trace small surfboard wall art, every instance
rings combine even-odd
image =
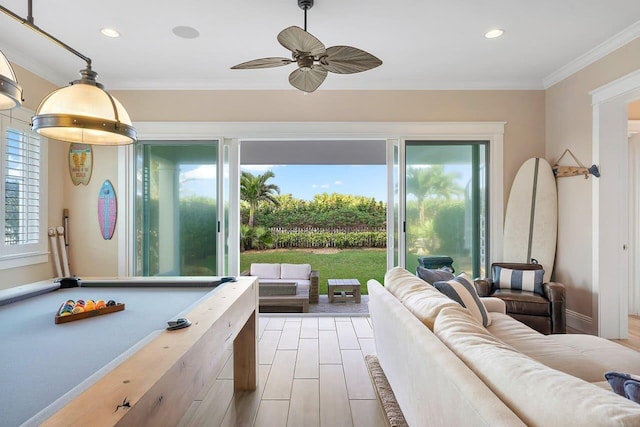
[[[106,240],[110,240],[114,234],[117,218],[117,200],[115,191],[112,184],[109,180],[105,180],[99,191],[98,202],[98,220],[102,236]]]
[[[74,185],[82,184],[87,185],[91,178],[93,166],[93,154],[91,145],[76,143],[71,143],[69,150],[69,170],[71,179]]]

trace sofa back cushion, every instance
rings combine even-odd
[[[281,268],[279,263],[252,263],[250,269],[250,276],[256,276],[262,279],[279,279],[281,274]]]
[[[281,270],[280,274],[282,279],[309,279],[311,271],[311,264],[292,264],[282,263],[281,266]]]
[[[392,294],[416,317],[431,330],[438,314],[443,308],[459,306],[459,304],[445,296],[432,286],[399,266],[388,271],[385,277],[385,288]]]
[[[478,324],[467,311],[460,308],[446,308],[441,311],[436,320],[433,333],[450,349],[498,396],[528,425],[535,426],[592,425],[616,425],[625,426],[640,425],[640,406],[602,388],[546,366],[519,352],[492,335],[489,331]]]

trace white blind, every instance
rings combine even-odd
[[[39,243],[40,239],[40,184],[41,154],[40,140],[37,135],[13,129],[6,129],[5,174],[4,178],[5,196],[4,204],[5,222],[5,245],[21,245]]]

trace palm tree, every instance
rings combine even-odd
[[[254,175],[243,170],[241,177],[240,184],[240,189],[241,199],[247,202],[249,206],[249,215],[248,226],[254,227],[254,217],[256,209],[261,202],[271,203],[276,206],[280,206],[276,195],[280,193],[279,187],[274,184],[266,184],[269,179],[276,176],[272,171],[268,171],[261,175]]]
[[[420,223],[424,223],[425,212],[424,211],[424,201],[429,198],[443,199],[448,200],[455,195],[461,194],[462,190],[455,181],[458,177],[458,173],[445,173],[443,165],[432,165],[429,167],[411,167],[407,169],[406,184],[406,189],[407,193],[412,194],[416,197],[419,208],[419,215]]]

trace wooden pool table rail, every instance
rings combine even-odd
[[[254,390],[257,386],[257,320],[258,287],[255,278],[244,277],[224,285],[185,316],[193,323],[190,327],[174,331],[165,331],[106,375],[43,423],[44,426],[78,426],[82,425],[103,426],[173,426],[177,424],[196,396],[222,362],[229,346],[233,345],[235,390]]]

